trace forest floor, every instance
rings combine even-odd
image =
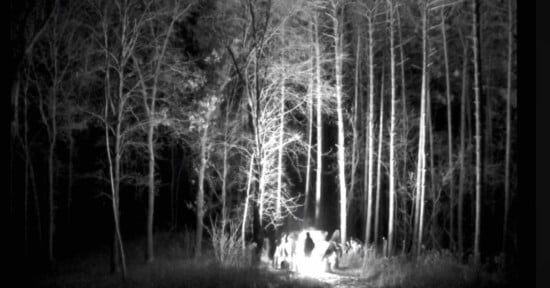
[[[185,241],[161,234],[155,237],[156,255],[153,263],[145,263],[143,241],[126,243],[127,267],[127,276],[124,282],[119,274],[111,274],[109,270],[110,256],[108,248],[58,260],[55,272],[43,272],[33,278],[24,279],[30,287],[213,287],[228,287],[281,288],[292,287],[305,288],[330,287],[345,288],[368,287],[386,288],[391,287],[510,287],[499,272],[479,272],[455,261],[447,255],[440,253],[429,253],[418,262],[399,257],[389,258],[374,258],[369,260],[364,269],[357,265],[357,259],[344,259],[339,269],[308,276],[300,273],[272,269],[266,262],[258,267],[225,267],[216,263],[210,254],[198,260],[193,260],[190,248],[180,244]]]

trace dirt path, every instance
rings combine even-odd
[[[265,268],[269,271],[278,275],[281,277],[289,279],[300,279],[309,280],[326,284],[327,287],[344,288],[372,287],[374,286],[368,283],[367,279],[359,277],[358,272],[349,270],[336,270],[331,272],[327,272],[315,273],[315,275],[310,275],[297,272],[290,272],[292,271],[274,269],[273,267],[265,265]]]

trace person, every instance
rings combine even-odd
[[[306,257],[310,257],[313,249],[314,249],[315,245],[308,231],[306,234],[305,246],[304,250],[305,254]]]

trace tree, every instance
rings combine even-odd
[[[316,134],[317,141],[316,182],[315,207],[315,222],[319,227],[320,223],[320,217],[322,185],[323,141],[323,132],[322,111],[323,107],[322,88],[322,77],[321,64],[322,60],[319,26],[320,26],[318,13],[315,13],[314,19],[315,35],[315,54],[316,96],[316,125],[317,129]]]
[[[395,71],[394,48],[394,9],[392,0],[388,0],[389,10],[390,18],[389,16],[390,34],[390,69],[391,81],[390,85],[391,89],[391,99],[390,122],[390,153],[389,198],[389,204],[388,237],[388,254],[393,255],[393,235],[395,208],[394,199],[396,194],[395,189],[395,153],[394,140],[396,132],[395,131],[395,104],[396,100],[395,81]]]
[[[155,128],[159,123],[156,109],[159,90],[161,89],[160,76],[166,73],[166,61],[168,44],[173,32],[175,23],[181,19],[191,9],[191,3],[184,6],[175,0],[174,6],[157,7],[151,3],[147,3],[147,7],[142,15],[136,15],[132,17],[140,18],[151,17],[147,22],[142,22],[149,27],[136,27],[138,30],[150,28],[152,35],[145,35],[152,47],[139,47],[141,51],[134,50],[132,56],[136,70],[140,77],[140,84],[142,91],[143,104],[147,120],[147,146],[149,158],[148,163],[148,207],[146,231],[147,230],[146,261],[151,263],[154,259],[153,240],[153,236],[155,188],[155,159],[154,132]],[[142,55],[144,51],[148,51],[151,55]],[[169,17],[164,17],[165,13]]]
[[[140,82],[136,75],[137,71],[132,72],[134,51],[140,36],[138,29],[145,26],[145,13],[139,13],[141,8],[137,3],[131,3],[126,1],[110,3],[103,3],[99,1],[90,3],[98,18],[97,20],[100,27],[94,33],[95,42],[99,47],[99,53],[98,58],[103,55],[103,67],[98,68],[103,77],[104,92],[103,113],[96,114],[104,126],[105,136],[105,145],[108,163],[108,174],[114,223],[113,241],[111,259],[111,272],[116,272],[120,266],[123,280],[126,276],[126,264],[125,253],[120,228],[119,198],[123,176],[121,169],[124,153],[130,149],[132,144],[131,138],[138,132],[141,126],[133,110],[138,106],[134,101]]]
[[[374,225],[374,235],[375,243],[378,243],[379,235],[379,226],[381,194],[381,183],[382,175],[381,171],[382,163],[383,144],[384,140],[383,141],[384,113],[384,69],[382,69],[381,77],[380,92],[380,108],[379,125],[378,148],[377,153],[378,157],[377,162],[377,169],[376,192],[376,198],[375,209],[374,216],[375,214]]]
[[[441,18],[441,29],[443,45],[443,49],[445,69],[445,79],[447,110],[447,120],[448,142],[448,167],[449,179],[450,223],[450,237],[451,247],[455,246],[454,245],[454,226],[455,228],[454,221],[454,190],[453,163],[452,156],[453,158],[452,139],[452,123],[451,104],[450,79],[447,46],[446,30],[445,21],[444,8],[441,8],[440,12]]]
[[[425,0],[422,5],[422,56],[422,76],[421,99],[419,133],[419,142],[418,151],[416,188],[415,207],[415,225],[413,241],[416,255],[420,254],[422,244],[423,228],[424,201],[425,187],[425,137],[426,123],[427,87],[427,64],[428,60],[427,43],[427,36],[428,9],[427,1]]]
[[[480,100],[482,92],[481,91],[481,72],[479,52],[479,0],[472,0],[471,4],[472,12],[472,28],[473,52],[474,56],[473,60],[474,66],[474,81],[475,129],[475,153],[476,157],[475,164],[476,177],[475,192],[475,223],[474,246],[474,263],[479,265],[480,257],[479,245],[480,239],[481,211],[481,199],[482,187],[481,178],[482,174],[481,159],[481,115],[481,104]]]
[[[368,96],[369,100],[368,109],[368,115],[366,137],[365,150],[367,148],[365,160],[365,172],[366,183],[367,187],[365,188],[366,192],[367,204],[366,211],[367,213],[365,229],[365,242],[366,244],[370,243],[370,239],[372,216],[372,199],[374,160],[373,161],[374,139],[374,61],[374,8],[370,8],[366,15],[368,28],[368,51],[369,85]],[[375,229],[375,241],[377,241],[377,229]],[[382,115],[379,123],[382,130]],[[381,105],[380,115],[384,114],[383,113]],[[379,139],[379,143],[383,143],[381,137]],[[374,227],[378,227],[376,221]],[[380,98],[383,99],[382,93]],[[376,215],[378,215],[378,208],[377,210]],[[379,183],[376,187],[380,187]]]
[[[56,1],[52,13],[52,17],[47,26],[42,27],[40,37],[35,38],[35,49],[33,53],[28,55],[29,59],[31,83],[33,84],[33,89],[38,95],[38,110],[47,135],[48,149],[47,157],[48,169],[48,216],[49,221],[48,230],[48,260],[51,266],[55,264],[54,245],[55,227],[56,221],[55,212],[56,208],[55,193],[57,189],[55,174],[56,147],[60,137],[60,128],[63,124],[62,114],[66,114],[64,110],[68,106],[63,103],[74,90],[75,86],[72,80],[72,74],[76,67],[79,46],[74,42],[77,30],[73,22],[77,7],[76,3],[70,3],[66,9],[62,9]]]
[[[508,0],[508,47],[507,80],[506,117],[506,126],[505,171],[504,182],[505,196],[503,230],[503,240],[502,249],[506,253],[508,232],[510,201],[510,169],[511,147],[511,108],[512,86],[512,73],[513,51],[513,30],[514,26],[513,17],[513,0]]]
[[[463,215],[464,209],[463,204],[466,173],[465,166],[466,149],[465,145],[466,135],[466,113],[468,78],[468,65],[469,61],[468,56],[468,46],[462,38],[463,46],[462,73],[461,111],[460,122],[460,134],[459,165],[460,169],[459,176],[458,207],[457,205],[458,213],[457,217],[458,231],[458,252],[462,257],[463,249]]]
[[[307,91],[308,97],[307,105],[308,113],[307,120],[308,118],[308,138],[306,168],[306,172],[304,208],[304,215],[303,213],[304,224],[310,224],[309,206],[311,201],[310,202],[311,162],[312,155],[311,157],[313,134],[313,114],[314,96],[315,70],[315,66],[314,64],[315,58],[312,57],[310,61],[311,65],[310,80]],[[314,24],[311,24],[312,28],[309,34],[311,39],[310,39],[312,50],[312,55],[314,55],[315,40],[314,29]]]
[[[334,61],[336,85],[337,114],[338,132],[337,156],[338,166],[338,173],[340,197],[340,231],[341,235],[340,239],[342,244],[346,243],[347,231],[347,192],[345,170],[345,151],[344,134],[343,103],[343,85],[342,80],[343,74],[342,70],[343,60],[343,45],[344,41],[343,37],[344,15],[344,8],[345,2],[338,0],[331,0],[328,15],[331,18],[333,25],[332,37],[334,42],[334,53],[335,61]]]
[[[204,116],[196,118],[197,122],[190,125],[197,125],[200,132],[200,163],[198,184],[199,186],[196,201],[197,226],[196,231],[195,256],[196,258],[201,256],[203,227],[203,220],[205,212],[204,203],[205,191],[204,186],[205,176],[205,172],[208,161],[210,147],[209,140],[209,128],[212,117],[217,105],[218,100],[216,96],[210,96],[199,103],[200,111],[205,111],[199,114]]]

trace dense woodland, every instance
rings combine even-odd
[[[155,261],[155,235],[160,231],[185,231],[193,237],[195,258],[212,249],[222,259],[254,242],[261,248],[264,237],[273,237],[283,230],[312,226],[329,231],[340,230],[342,243],[353,237],[391,257],[398,254],[419,255],[428,250],[447,250],[465,263],[481,264],[499,259],[514,264],[518,255],[517,166],[516,23],[515,0],[277,0],[179,1],[165,0],[54,0],[50,1],[10,1],[11,97],[9,160],[9,213],[17,250],[28,259],[40,260],[44,267],[55,266],[57,259],[101,246],[112,246],[111,270],[126,274],[125,240],[145,237],[144,261]]]

